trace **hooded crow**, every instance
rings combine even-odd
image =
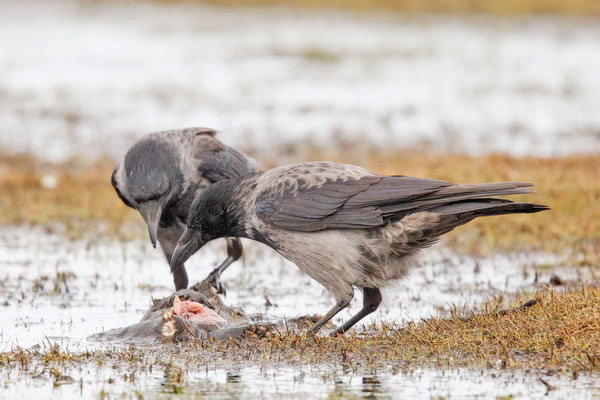
[[[255,160],[223,144],[215,138],[216,131],[206,128],[187,128],[183,129],[151,133],[138,140],[118,163],[112,175],[112,184],[121,200],[128,206],[138,210],[147,224],[151,243],[155,247],[158,240],[167,260],[170,260],[177,241],[184,231],[189,208],[193,200],[200,192],[214,183],[222,180],[239,177],[250,172],[258,171],[258,166]],[[230,264],[239,259],[242,253],[242,245],[238,238],[227,238],[227,258],[220,266],[214,269],[206,279],[221,293],[223,289],[220,283],[220,275]],[[177,268],[171,270],[176,290],[187,288],[188,279],[185,267],[182,262]]]
[[[431,245],[443,234],[480,216],[536,212],[549,209],[542,205],[514,202],[489,196],[533,193],[532,184],[519,182],[475,184],[460,184],[403,176],[385,176],[374,174],[360,167],[332,162],[309,162],[280,167],[217,183],[202,192],[193,202],[186,222],[187,226],[172,256],[171,268],[175,269],[206,242],[221,237],[244,237],[267,244],[325,287],[335,297],[336,305],[310,329],[314,333],[349,304],[356,288],[363,291],[363,308],[333,333],[342,334],[363,318],[377,309],[381,301],[380,289],[395,280],[403,278],[415,264],[418,251]]]

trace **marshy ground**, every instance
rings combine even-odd
[[[0,238],[2,271],[0,293],[4,313],[0,333],[4,351],[0,359],[4,388],[10,395],[41,393],[51,387],[57,397],[70,393],[105,397],[159,397],[177,393],[185,397],[275,396],[312,397],[316,395],[334,397],[388,396],[399,393],[426,396],[535,396],[547,393],[558,398],[568,393],[590,398],[600,394],[597,378],[600,366],[600,293],[596,287],[600,253],[598,208],[600,165],[594,156],[541,159],[493,155],[482,157],[419,154],[411,157],[365,149],[355,154],[288,154],[284,157],[340,159],[357,158],[371,170],[469,182],[530,179],[538,184],[534,201],[551,205],[552,211],[536,215],[485,218],[458,230],[424,255],[422,267],[413,271],[407,280],[385,291],[385,305],[359,328],[343,338],[312,338],[288,331],[271,338],[158,346],[96,343],[85,339],[90,334],[138,322],[152,299],[171,293],[170,274],[160,252],[151,248],[139,215],[120,204],[109,182],[112,161],[49,163],[27,156],[2,156],[0,186],[9,196],[2,197],[5,212]],[[326,311],[332,300],[324,290],[268,248],[248,242],[243,260],[223,275],[228,291],[225,301],[267,321]],[[200,279],[223,257],[224,243],[214,242],[190,260],[191,281]],[[534,299],[539,303],[521,311],[503,315],[496,312]],[[337,318],[338,323],[361,307],[356,299],[348,312]]]
[[[374,1],[285,1],[301,9],[281,7],[276,0],[234,2],[245,7],[215,7],[197,2],[23,1],[3,4],[0,20],[6,38],[0,47],[0,326],[0,397],[201,398],[289,397],[294,398],[465,398],[600,398],[600,294],[597,283],[600,270],[600,30],[598,1],[389,1],[384,8]],[[297,161],[330,160],[354,163],[383,174],[402,174],[460,182],[533,181],[539,193],[522,198],[551,206],[551,212],[480,219],[456,230],[423,255],[422,266],[384,293],[384,304],[352,332],[342,338],[308,337],[287,330],[271,338],[165,345],[98,343],[85,339],[91,334],[138,322],[154,298],[166,297],[173,290],[168,267],[160,251],[152,249],[140,216],[120,202],[109,183],[114,161],[143,132],[200,125],[221,129],[220,139],[256,157],[264,168]],[[265,246],[246,241],[244,258],[223,274],[228,303],[267,321],[327,311],[334,301],[323,289]],[[202,279],[224,256],[224,243],[214,242],[189,260],[191,282]],[[338,324],[360,308],[360,296],[334,321]],[[532,299],[538,303],[519,312],[498,313]]]

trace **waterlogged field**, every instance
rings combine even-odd
[[[289,154],[285,157],[358,160],[368,168],[383,173],[403,173],[466,182],[530,179],[538,183],[539,194],[527,197],[552,206],[554,210],[534,215],[487,218],[457,230],[424,254],[421,267],[414,270],[407,279],[384,291],[384,305],[345,338],[313,338],[289,331],[273,338],[185,344],[158,345],[92,342],[88,335],[138,322],[155,298],[165,297],[173,290],[168,267],[160,251],[152,249],[140,217],[120,203],[109,183],[112,162],[47,164],[32,157],[6,155],[1,158],[0,188],[12,196],[3,198],[3,225],[0,231],[0,303],[3,317],[0,326],[0,372],[6,393],[12,397],[49,393],[57,397],[69,395],[155,398],[178,394],[185,398],[246,396],[311,398],[316,397],[507,397],[525,398],[538,396],[594,398],[600,395],[597,380],[600,363],[600,294],[596,288],[600,257],[598,209],[594,207],[600,198],[597,157],[593,156],[547,159],[498,156],[422,155],[400,160],[393,153],[364,149],[344,153]],[[325,312],[334,302],[325,290],[267,247],[246,240],[244,258],[225,272],[226,304],[238,307],[265,322]],[[187,263],[192,282],[200,280],[225,257],[224,243],[212,242]],[[495,312],[512,307],[537,298],[535,305],[505,316]],[[338,324],[360,308],[359,293],[349,309],[334,320]],[[263,161],[268,166],[277,159]]]
[[[155,298],[166,296],[172,291],[170,271],[160,251],[152,249],[140,216],[120,203],[109,182],[113,161],[101,160],[93,163],[78,161],[49,164],[30,156],[0,156],[0,188],[11,195],[0,198],[4,211],[0,233],[0,299],[3,317],[0,323],[0,370],[5,392],[12,397],[49,393],[57,397],[69,395],[155,398],[178,394],[184,397],[352,397],[370,396],[469,397],[527,397],[537,396],[594,398],[600,395],[597,380],[600,363],[600,294],[596,288],[600,268],[599,165],[596,155],[546,159],[530,157],[442,155],[416,154],[408,158],[364,147],[333,152],[287,153],[262,162],[267,168],[283,157],[299,159],[329,159],[356,162],[380,173],[402,173],[463,182],[527,180],[536,181],[539,193],[526,198],[551,206],[553,210],[533,215],[486,218],[459,229],[424,254],[422,265],[405,280],[385,291],[383,306],[343,339],[309,338],[290,331],[273,338],[171,345],[151,345],[91,342],[88,335],[138,322]],[[267,247],[247,241],[244,258],[225,272],[226,302],[266,322],[326,311],[334,302],[325,290]],[[188,267],[192,282],[200,280],[225,257],[224,244],[216,241],[191,258]],[[534,298],[538,304],[507,316],[494,314],[500,309],[515,307]],[[338,324],[360,308],[359,293],[349,309],[334,320]]]
[[[476,332],[492,331],[489,341],[507,325],[531,323],[542,317],[542,324],[555,324],[560,337],[560,318],[543,316],[562,301],[551,302],[567,288],[576,289],[594,282],[596,269],[563,265],[554,257],[542,253],[488,256],[484,258],[458,255],[440,245],[423,258],[423,266],[413,271],[407,280],[385,292],[385,304],[352,334],[343,339],[313,338],[284,332],[281,338],[251,339],[220,343],[156,345],[103,344],[86,339],[90,334],[136,323],[151,304],[150,300],[171,294],[168,268],[159,251],[153,250],[145,239],[123,243],[101,238],[72,240],[35,228],[21,227],[0,229],[0,300],[3,318],[0,324],[0,374],[5,395],[12,398],[39,394],[66,395],[155,398],[177,393],[186,397],[275,396],[307,398],[315,396],[393,396],[397,395],[442,396],[538,396],[549,391],[557,399],[568,393],[585,397],[600,396],[593,363],[584,356],[598,357],[597,348],[573,349],[568,341],[580,339],[566,334],[552,361],[541,329],[537,353],[529,354],[514,331],[507,330],[509,349],[497,352],[491,343],[488,357],[471,353]],[[247,242],[244,260],[231,267],[223,277],[227,287],[226,301],[265,321],[327,311],[333,301],[326,291],[268,248]],[[451,316],[452,311],[469,315],[474,306],[481,314],[537,297],[542,299],[521,317],[491,317],[462,322]],[[191,279],[201,279],[224,256],[223,244],[213,243],[189,261]],[[578,330],[596,330],[600,309],[600,294],[590,289],[572,300],[588,299],[592,320],[579,323]],[[355,299],[350,309],[335,320],[339,323],[360,308],[360,299]],[[465,353],[452,349],[461,342]],[[529,292],[515,300],[514,293]],[[433,317],[451,318],[445,322]]]
[[[0,5],[0,186],[0,398],[166,398],[274,398],[600,398],[600,289],[600,113],[600,27],[596,2],[469,2],[468,9],[506,15],[550,10],[572,16],[461,16],[381,14],[315,10],[313,2],[298,0],[306,9],[213,7],[190,2],[36,2],[27,0]],[[146,132],[187,126],[208,126],[221,130],[220,139],[257,157],[262,167],[307,160],[331,160],[358,164],[381,174],[402,174],[459,182],[534,181],[539,194],[516,198],[549,205],[552,210],[538,214],[487,218],[458,229],[423,255],[422,266],[384,293],[384,305],[343,338],[313,337],[286,331],[270,338],[182,344],[101,343],[88,340],[89,335],[138,322],[153,302],[172,293],[171,275],[160,250],[152,249],[140,217],[121,203],[109,183],[114,162],[134,140]],[[246,240],[244,258],[225,272],[226,302],[265,322],[325,312],[334,304],[330,294],[269,248]],[[226,256],[223,242],[210,243],[187,263],[192,282],[200,280]],[[447,3],[390,1],[389,8],[402,11],[460,10],[468,5],[456,0]],[[359,292],[350,307],[333,321],[340,324],[361,307]],[[369,1],[343,4],[352,8],[372,8]]]

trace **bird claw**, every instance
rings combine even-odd
[[[226,291],[225,286],[221,283],[220,278],[220,274],[214,271],[209,274],[209,276],[201,283],[207,283],[214,287],[218,294],[221,294],[226,295]]]
[[[337,330],[333,330],[329,335],[329,337],[335,338],[336,337],[340,337],[344,335],[344,332],[340,332],[340,331],[336,329]]]

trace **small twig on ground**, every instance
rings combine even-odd
[[[502,309],[496,312],[490,314],[505,315],[512,313],[519,312],[531,307],[539,302],[539,298],[533,298],[535,299],[531,299],[524,303],[516,307],[509,309]]]
[[[68,293],[70,292],[67,283],[66,273],[63,273],[62,276],[62,280],[65,288],[65,292]]]
[[[546,391],[545,395],[548,395],[550,391],[554,390],[555,388],[555,387],[541,377],[539,377],[539,379],[544,386],[546,387]]]
[[[524,311],[526,309],[531,307],[539,302],[540,300],[536,298],[527,301],[518,306],[513,308],[503,309],[496,311],[483,314],[476,314],[474,313],[470,315],[465,317],[459,318],[460,321],[466,322],[477,316],[504,316],[513,313]]]

